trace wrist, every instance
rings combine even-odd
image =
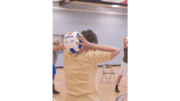
[[[96,49],[95,44],[93,43],[88,42],[88,47],[91,49]]]

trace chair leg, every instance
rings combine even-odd
[[[105,73],[106,82],[108,83],[107,80],[106,75]]]
[[[110,74],[110,83],[111,81],[111,75],[113,74]]]
[[[101,83],[103,79],[103,74],[102,72],[102,76]]]

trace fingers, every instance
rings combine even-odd
[[[80,37],[76,36],[76,38],[80,40],[82,43],[84,40],[84,39]]]
[[[84,40],[85,38],[82,33],[81,36]]]
[[[82,37],[80,38],[85,39],[85,37],[81,34],[77,36]]]
[[[76,42],[76,44],[82,45],[86,45],[83,43],[87,40],[85,38],[82,34],[75,37],[80,40],[81,40],[82,43]]]
[[[77,42],[75,43],[83,46],[85,44]]]
[[[76,38],[82,41],[81,37],[76,36]]]

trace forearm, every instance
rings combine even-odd
[[[58,51],[63,49],[65,47],[62,45],[58,45],[60,46],[56,46],[54,49],[54,51]]]
[[[124,43],[124,48],[127,48],[127,43]]]
[[[128,42],[127,38],[124,38],[124,48],[127,48],[127,42]]]
[[[89,43],[89,46],[93,49],[95,49],[103,51],[106,51],[113,52],[121,50],[119,49],[118,48],[106,45],[95,44],[93,43]]]

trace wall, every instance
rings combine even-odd
[[[106,63],[113,65],[121,64],[124,54],[123,49],[123,38],[127,37],[127,15],[113,14],[99,13],[87,12],[79,11],[65,10],[57,9],[53,9],[53,34],[56,35],[63,35],[71,31],[76,31],[80,32],[83,30],[91,29],[97,35],[99,44],[108,45],[120,48],[121,49],[121,53],[114,59]],[[62,54],[59,54],[57,61],[58,62],[54,65],[57,66],[63,66],[63,59]]]

